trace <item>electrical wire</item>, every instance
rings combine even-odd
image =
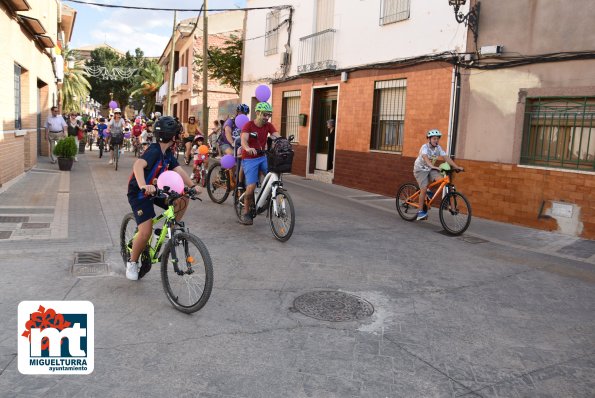
[[[203,9],[187,9],[169,8],[147,7],[116,5],[106,4],[100,3],[90,2],[79,0],[63,0],[69,2],[86,5],[91,5],[100,7],[111,8],[118,8],[138,10],[166,11],[193,12],[197,12]],[[242,8],[236,8],[214,9],[212,8],[207,11],[247,11],[258,10],[279,9],[283,9],[291,7],[290,5],[281,5],[279,6],[260,7]]]

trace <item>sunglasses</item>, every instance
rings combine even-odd
[[[262,116],[265,117],[270,118],[272,115],[272,113],[262,113]]]

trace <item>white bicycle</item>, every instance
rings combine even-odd
[[[283,186],[282,174],[272,170],[267,173],[260,185],[260,189],[257,187],[254,193],[254,204],[250,210],[252,218],[267,211],[267,215],[273,235],[278,241],[285,242],[290,238],[293,232],[295,224],[295,213],[292,200],[290,196]],[[244,200],[245,192],[240,186],[240,184],[236,184],[234,191],[234,206],[237,217],[241,222],[244,209]],[[265,154],[265,151],[259,151],[259,154]]]

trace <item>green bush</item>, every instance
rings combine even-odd
[[[78,148],[76,146],[75,138],[71,136],[58,140],[54,149],[54,153],[57,157],[62,158],[74,158],[78,152]]]

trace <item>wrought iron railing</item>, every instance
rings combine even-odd
[[[527,99],[523,132],[523,136],[520,163],[524,164],[560,168],[566,168],[590,171],[595,171],[595,98],[591,97],[567,98],[553,98],[531,98]]]
[[[335,29],[329,29],[319,32],[300,38],[300,49],[299,56],[298,73],[304,73],[321,70],[336,69],[337,65],[336,60],[334,60],[334,45]]]

